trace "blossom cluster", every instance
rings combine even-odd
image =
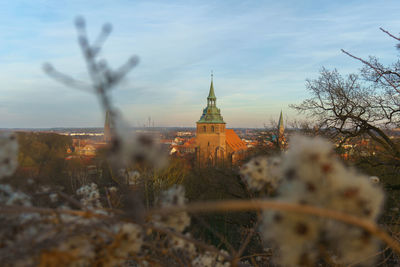
[[[141,249],[143,242],[143,231],[141,227],[135,224],[131,223],[120,223],[113,226],[113,232],[115,235],[112,245],[110,245],[110,249],[106,250],[106,254],[104,256],[106,262],[105,266],[118,266],[124,264],[128,258],[139,253]]]
[[[276,157],[271,158],[266,156],[259,156],[254,158],[253,158],[247,163],[243,165],[240,171],[241,175],[244,179],[249,188],[256,191],[261,191],[262,189],[266,189],[272,191],[277,189],[281,180],[280,167],[281,162],[280,158]]]
[[[180,212],[169,215],[156,215],[154,218],[155,224],[172,229],[178,232],[183,232],[190,224],[190,218],[187,212]],[[179,185],[175,185],[170,188],[162,193],[160,198],[158,201],[160,207],[165,207],[180,206],[184,205],[186,201],[185,196],[185,191],[183,187]]]
[[[20,191],[13,189],[10,185],[6,184],[0,184],[0,205],[5,205],[10,206],[14,205],[19,206],[24,206],[28,207],[32,206],[32,202],[30,196]],[[29,221],[37,217],[37,214],[29,213],[20,214],[9,216],[0,214],[0,219],[12,220],[15,219],[21,224]]]
[[[32,206],[31,201],[29,196],[22,192],[16,191],[9,185],[7,184],[0,184],[0,203],[2,204],[9,205],[13,205]]]
[[[85,185],[76,190],[76,194],[80,197],[80,201],[83,206],[89,209],[97,208],[101,208],[102,206],[100,200],[100,196],[97,184],[93,183],[89,184],[91,185]]]
[[[282,157],[281,171],[283,175],[282,182],[278,190],[278,201],[314,206],[342,212],[360,218],[375,221],[382,207],[384,196],[382,190],[370,181],[368,177],[344,166],[334,155],[331,144],[325,140],[320,138],[292,137],[289,150]],[[319,252],[322,245],[335,259],[338,264],[349,264],[367,259],[377,248],[377,241],[367,232],[359,228],[323,218],[319,218],[299,213],[287,213],[280,211],[264,211],[262,229],[263,237],[266,242],[271,241],[276,243],[280,249],[280,256],[277,260],[284,266],[306,266],[315,265],[320,257]],[[363,263],[370,264],[367,260]]]
[[[107,227],[97,224],[98,229],[88,230],[81,233],[75,228],[76,233],[70,236],[51,249],[42,252],[41,259],[41,264],[45,266],[53,266],[57,265],[68,266],[90,266],[94,264],[100,266],[123,266],[129,257],[136,255],[141,249],[143,241],[142,228],[132,223],[117,223],[111,227],[111,231],[107,231]]]
[[[197,267],[206,267],[210,266],[221,267],[227,267],[231,266],[230,262],[226,261],[226,260],[222,255],[218,255],[212,252],[208,251],[206,252],[198,255],[192,262],[192,266]],[[228,253],[225,251],[220,251],[222,252],[226,254]]]

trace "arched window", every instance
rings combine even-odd
[[[215,130],[214,126],[211,126],[211,132],[215,132]]]
[[[203,126],[203,132],[206,132],[206,126]]]

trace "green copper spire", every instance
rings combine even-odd
[[[213,79],[213,74],[211,74],[211,81],[210,90],[209,94],[207,98],[207,106],[203,111],[203,113],[198,123],[224,123],[222,115],[221,117],[220,109],[216,107],[216,97],[214,92]]]
[[[211,71],[211,82],[209,94],[207,98],[209,100],[216,100],[216,97],[214,92],[213,79],[213,74]]]
[[[283,119],[282,110],[281,111],[278,124],[278,131],[280,135],[283,135],[284,131]]]

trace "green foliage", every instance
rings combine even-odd
[[[19,150],[21,163],[20,161],[20,166],[26,166],[25,159],[31,159],[31,163],[33,162],[34,165],[39,165],[45,163],[53,158],[62,158],[66,156],[67,149],[72,146],[72,141],[71,137],[57,134],[49,133],[27,133],[19,132],[18,135],[18,141],[20,148]]]
[[[26,178],[30,178],[40,183],[49,184],[65,184],[64,180],[65,176],[66,165],[67,149],[72,146],[72,137],[50,133],[33,133],[19,132],[17,136],[19,145],[19,154],[18,158],[19,162],[19,166],[17,172],[11,180],[12,183],[25,182]]]

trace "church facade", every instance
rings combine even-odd
[[[226,124],[221,114],[220,110],[216,105],[216,101],[217,99],[215,95],[213,83],[213,76],[211,76],[211,83],[208,97],[207,98],[207,107],[204,109],[199,121],[196,122],[197,127],[196,134],[196,158],[200,166],[215,165],[223,165],[229,163],[231,164],[242,158],[247,149],[246,145],[232,129],[226,129]]]

